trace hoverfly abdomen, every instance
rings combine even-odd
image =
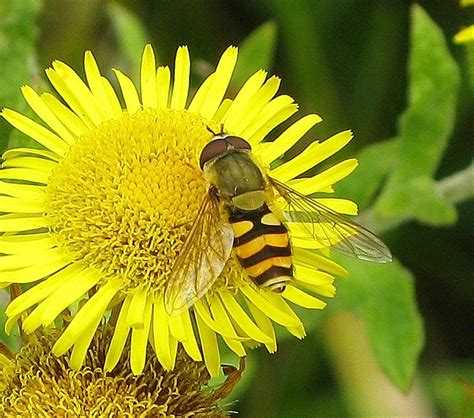
[[[262,288],[267,288],[278,293],[282,292],[285,288],[287,283],[291,281],[293,273],[292,253],[287,229],[271,211],[265,203],[259,210],[247,211],[232,207],[229,220],[234,232],[234,252],[243,268],[256,285]]]

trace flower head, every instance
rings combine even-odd
[[[85,358],[83,368],[79,371],[70,370],[66,357],[57,358],[51,352],[51,348],[57,335],[57,331],[49,332],[26,344],[17,355],[9,357],[0,354],[0,366],[2,370],[0,377],[0,416],[149,416],[158,417],[181,416],[228,416],[221,405],[222,401],[230,392],[240,373],[236,369],[223,384],[211,390],[206,386],[210,377],[203,363],[194,362],[180,351],[174,371],[165,371],[153,355],[149,355],[142,374],[137,376],[132,373],[129,361],[123,361],[113,372],[105,372],[102,367],[105,356],[105,342],[112,334],[110,327],[103,326],[98,329]]]
[[[322,309],[326,304],[315,295],[333,297],[333,275],[345,275],[345,270],[324,256],[328,244],[310,238],[296,221],[289,224],[295,271],[293,281],[279,294],[256,287],[233,255],[229,258],[222,272],[205,295],[178,315],[170,315],[165,307],[164,294],[173,266],[209,187],[199,165],[200,152],[212,136],[208,130],[224,131],[243,138],[251,144],[253,155],[264,171],[277,180],[288,183],[303,195],[332,191],[332,185],[350,173],[357,165],[356,159],[348,159],[312,176],[302,176],[346,145],[353,135],[348,130],[322,141],[315,141],[296,157],[281,163],[283,157],[321,118],[314,113],[301,117],[279,134],[273,130],[298,111],[292,97],[276,94],[281,80],[261,70],[251,76],[234,97],[225,97],[237,58],[237,48],[231,47],[224,52],[215,70],[189,99],[190,58],[186,47],[178,48],[173,77],[168,67],[156,67],[152,47],[146,46],[142,60],[140,86],[138,90],[127,76],[115,69],[123,101],[117,94],[109,81],[102,76],[92,53],[85,53],[86,83],[66,64],[57,61],[45,72],[62,101],[49,93],[39,94],[26,85],[21,90],[29,105],[43,122],[38,123],[13,110],[3,109],[2,116],[15,127],[38,142],[40,148],[17,148],[6,151],[0,177],[0,253],[0,285],[21,284],[29,288],[7,306],[7,331],[25,313],[21,326],[26,333],[62,322],[66,327],[52,348],[54,354],[61,355],[72,349],[70,363],[75,370],[80,368],[99,324],[106,320],[115,328],[106,352],[104,370],[112,370],[117,364],[130,336],[130,362],[133,373],[140,373],[146,365],[147,347],[150,343],[164,369],[174,369],[179,345],[195,361],[203,360],[212,376],[220,371],[219,338],[240,357],[246,356],[246,347],[262,343],[272,353],[278,348],[273,324],[280,324],[299,339],[305,336],[304,326],[290,305],[294,304],[311,309]],[[318,201],[336,212],[355,214],[357,210],[355,203],[343,199],[325,198]],[[277,214],[280,203],[276,197],[270,203]]]

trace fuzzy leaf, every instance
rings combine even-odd
[[[423,204],[428,199],[432,200],[435,194],[434,187],[429,187],[425,180],[421,191],[426,192],[429,197],[414,193],[410,197],[410,207],[406,207],[397,202],[406,186],[417,178],[432,178],[434,175],[445,150],[454,125],[456,104],[459,82],[459,71],[455,62],[451,56],[442,32],[420,6],[412,6],[411,47],[409,61],[409,103],[399,122],[399,134],[400,140],[396,166],[375,208],[376,215],[382,218],[388,216],[392,218],[405,216],[409,208],[413,216],[426,222],[440,223],[440,220],[453,221],[455,217],[448,214],[447,204],[430,207]],[[431,213],[421,214],[420,210],[427,210]],[[439,214],[432,213],[437,210],[444,212]]]

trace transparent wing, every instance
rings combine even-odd
[[[390,251],[383,242],[372,233],[360,225],[350,220],[346,217],[328,208],[309,197],[274,179],[270,178],[271,183],[287,203],[284,213],[288,222],[295,222],[292,229],[296,231],[300,229],[325,247],[330,247],[347,255],[361,259],[381,263],[389,262],[393,259]]]
[[[165,291],[165,305],[167,312],[171,315],[176,315],[184,308],[190,306],[207,292],[222,271],[230,255],[233,244],[233,230],[229,224],[221,221],[217,197],[210,192],[203,201],[189,233],[172,268]]]

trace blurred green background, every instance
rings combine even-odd
[[[473,212],[474,44],[455,45],[451,38],[464,26],[474,23],[474,7],[462,8],[457,1],[423,1],[416,3],[388,0],[326,0],[196,1],[0,0],[0,106],[27,112],[18,88],[27,83],[43,90],[48,88],[41,72],[56,58],[67,62],[81,73],[84,49],[92,49],[105,75],[114,80],[110,66],[136,76],[144,43],[152,42],[160,64],[173,64],[178,45],[189,45],[193,62],[192,75],[195,86],[211,71],[222,51],[231,44],[241,47],[234,88],[257,69],[264,68],[282,77],[281,93],[291,94],[300,105],[301,114],[316,112],[324,119],[310,134],[321,139],[350,127],[356,138],[333,162],[353,154],[359,157],[360,169],[336,188],[337,194],[354,199],[361,207],[361,221],[382,236],[397,258],[391,265],[381,266],[337,258],[352,273],[348,279],[338,279],[338,294],[324,312],[302,312],[309,335],[301,342],[281,333],[279,351],[271,356],[262,349],[251,351],[247,371],[230,407],[243,417],[388,416],[472,416],[474,412],[474,351]],[[2,119],[0,126],[0,149],[19,144],[21,140]]]

